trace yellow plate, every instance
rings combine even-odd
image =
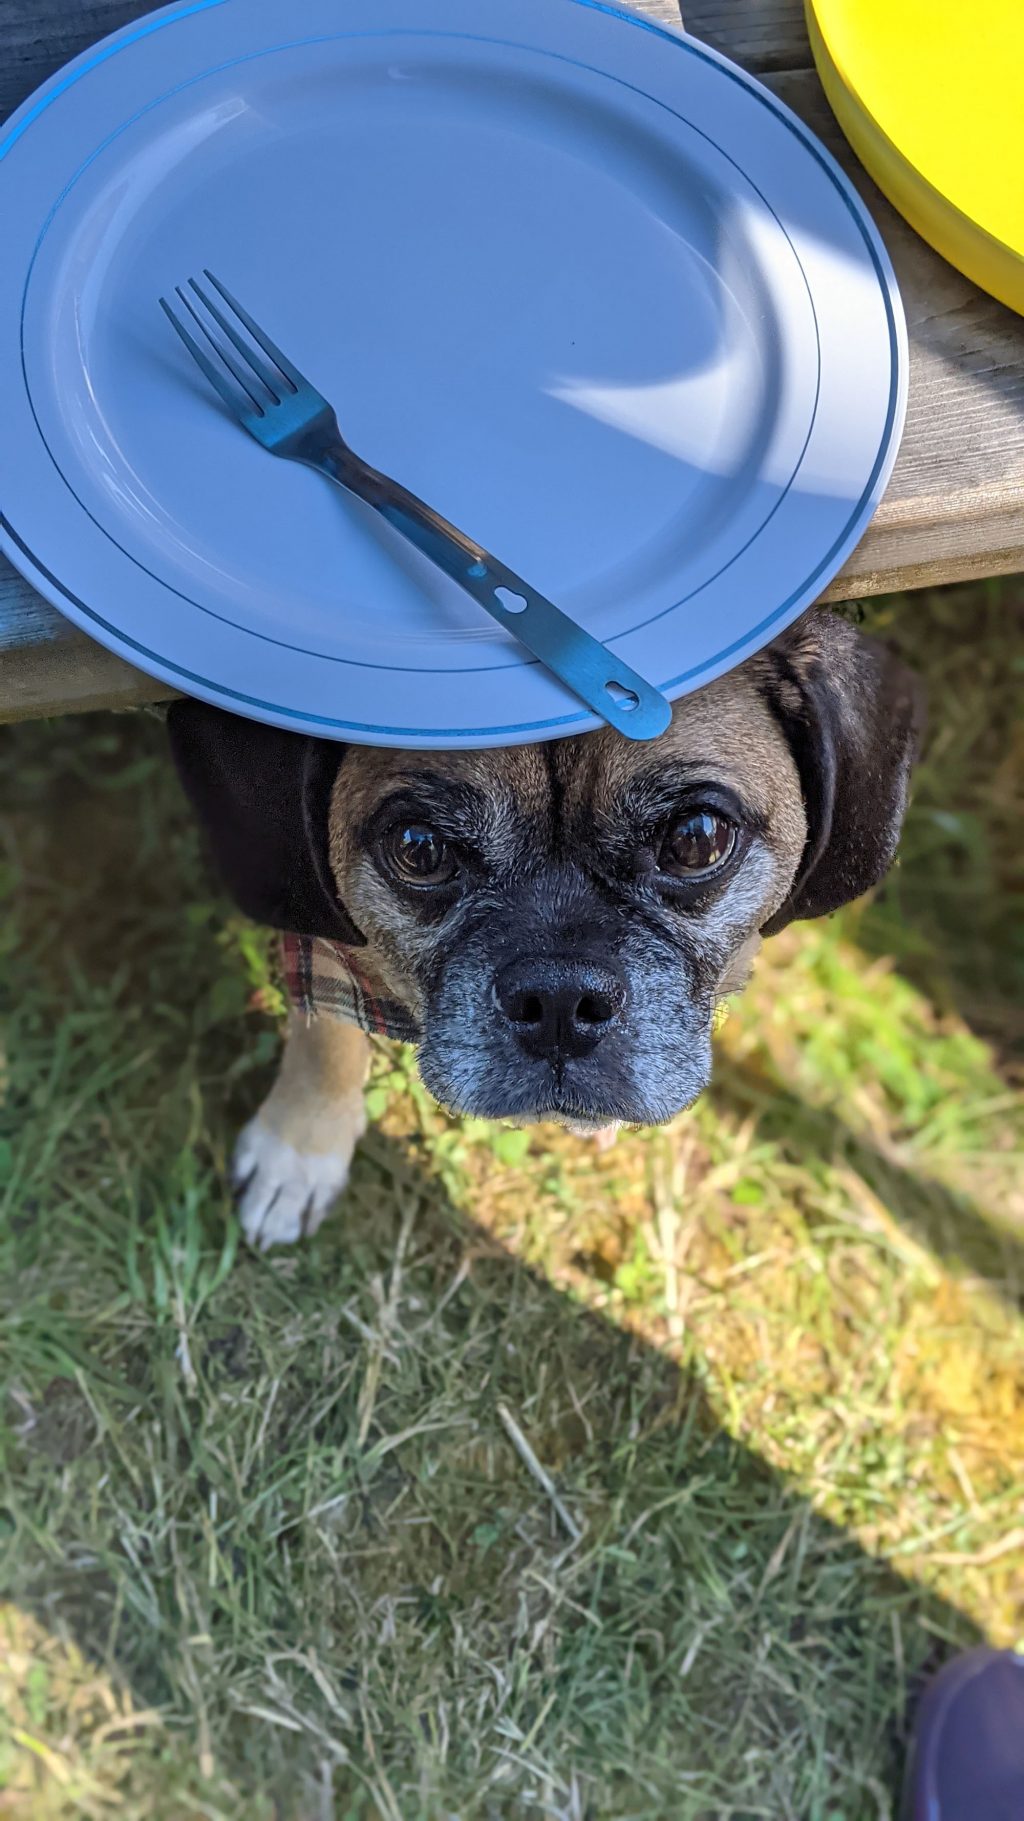
[[[911,225],[945,257],[985,289],[1024,315],[1024,0],[885,0],[805,0],[808,29],[816,64],[830,104],[846,136],[871,175]]]

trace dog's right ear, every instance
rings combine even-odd
[[[338,898],[328,858],[328,819],[331,794],[345,746],[241,718],[196,700],[181,699],[170,706],[168,722],[172,754],[185,789],[202,826],[223,880],[242,911],[255,921],[297,934],[328,937],[351,946],[366,943]]]

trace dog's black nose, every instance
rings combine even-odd
[[[618,1023],[626,1001],[626,982],[619,972],[610,966],[564,958],[518,960],[498,973],[494,986],[497,1002],[527,1054],[545,1060],[565,1059],[587,1055]]]

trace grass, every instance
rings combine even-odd
[[[930,684],[932,732],[897,873],[875,901],[774,941],[722,1029],[713,1090],[669,1131],[628,1135],[606,1154],[545,1128],[527,1133],[443,1118],[419,1088],[411,1055],[381,1046],[369,1102],[373,1121],[342,1210],[307,1248],[262,1260],[240,1251],[223,1175],[232,1135],[270,1080],[280,1006],[263,938],[231,918],[206,875],[153,718],[125,715],[0,731],[0,1006],[0,1374],[0,1816],[331,1820],[562,1817],[567,1821],[880,1821],[891,1815],[908,1718],[922,1676],[962,1642],[1024,1638],[1023,1389],[1024,1215],[1019,1188],[1021,951],[1016,948],[1022,753],[1012,716],[1024,586],[1011,581],[880,602],[867,615],[903,644]],[[554,1482],[562,1515],[516,1448],[518,1434]]]

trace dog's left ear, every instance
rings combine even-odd
[[[366,943],[339,900],[328,857],[330,796],[345,748],[341,745],[247,720],[196,700],[174,701],[167,715],[173,759],[225,883],[242,911],[256,922],[305,936],[325,936],[352,946]]]
[[[804,854],[789,896],[764,926],[761,934],[774,935],[793,920],[821,917],[857,897],[883,878],[895,856],[906,806],[910,770],[917,755],[923,720],[922,694],[916,677],[883,646],[825,608],[806,616],[762,655],[762,689],[785,732],[800,776],[808,827]]]

